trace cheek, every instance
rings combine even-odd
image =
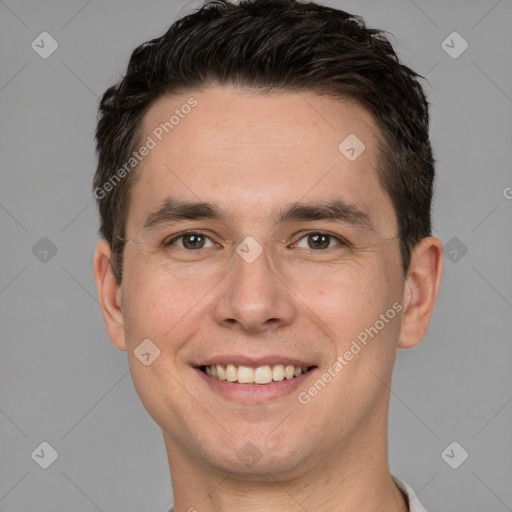
[[[354,266],[350,268],[340,268],[338,272],[333,272],[328,280],[323,280],[322,286],[314,286],[311,282],[308,289],[303,287],[297,291],[297,295],[310,310],[314,312],[318,319],[328,326],[340,344],[348,343],[360,332],[377,321],[380,315],[386,312],[392,305],[389,283],[383,270],[376,265]]]
[[[201,308],[201,300],[205,294],[204,284],[199,281],[191,280],[184,282],[167,273],[156,270],[152,270],[143,264],[137,262],[131,265],[127,262],[122,285],[122,302],[123,316],[128,337],[133,342],[140,337],[154,339],[157,344],[159,340],[164,342],[171,329],[177,329],[185,325],[189,317],[194,316],[194,311]]]
[[[149,365],[145,366],[132,352],[129,356],[129,363],[131,375],[134,387],[144,407],[151,417],[160,425],[173,423],[175,412],[187,406],[185,403],[180,405],[180,399],[183,395],[183,384],[174,375],[174,370],[164,352]]]
[[[337,359],[333,359],[330,364],[331,372],[336,375],[326,400],[334,404],[344,403],[348,410],[352,411],[354,417],[361,417],[371,402],[375,405],[386,388],[381,381],[386,381],[392,369],[396,353],[396,343],[400,327],[400,313],[392,306],[399,303],[393,299],[388,278],[383,273],[367,272],[343,281],[333,282],[331,290],[316,293],[316,304],[310,308],[318,311],[323,322],[328,325],[334,339]]]

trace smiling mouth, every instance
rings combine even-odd
[[[279,364],[271,366],[267,365],[256,367],[252,367],[232,364],[222,365],[213,365],[201,366],[200,370],[210,377],[222,381],[228,381],[233,383],[246,384],[260,384],[262,385],[285,380],[291,380],[304,374],[316,367],[314,366],[298,366]]]

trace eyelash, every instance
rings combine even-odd
[[[339,246],[349,247],[350,243],[346,240],[338,235],[334,235],[330,233],[322,231],[310,231],[303,234],[294,244],[298,243],[301,240],[311,235],[323,235],[328,237],[337,241]],[[204,237],[215,243],[210,237],[201,232],[197,231],[186,231],[163,241],[163,244],[166,248],[171,246],[178,240],[183,237],[187,235],[196,235]],[[333,247],[329,247],[326,249],[313,249],[309,248],[309,250],[314,251],[325,251]],[[182,250],[193,252],[195,249],[186,249],[186,248]]]

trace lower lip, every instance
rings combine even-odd
[[[209,376],[200,369],[194,368],[198,373],[200,378],[214,391],[233,401],[248,404],[256,404],[270,402],[290,394],[297,390],[300,386],[304,385],[305,382],[318,368],[313,368],[306,373],[294,378],[266,384],[242,384],[219,379]]]

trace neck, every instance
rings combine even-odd
[[[401,492],[394,483],[388,468],[387,439],[387,415],[385,414],[371,422],[372,428],[361,428],[342,444],[329,447],[328,453],[320,453],[315,460],[307,459],[301,467],[284,473],[274,468],[265,473],[261,472],[252,475],[224,472],[203,464],[181,448],[179,444],[164,432],[164,436],[172,478],[175,512],[236,512],[252,512],[260,510],[267,512],[280,512],[321,510],[325,512],[408,512],[409,508]]]

